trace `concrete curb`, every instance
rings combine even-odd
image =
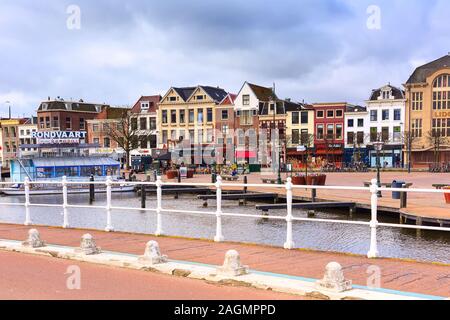
[[[254,271],[244,275],[236,276],[219,275],[217,272],[217,267],[197,264],[181,261],[169,261],[165,263],[155,264],[151,264],[140,261],[138,255],[127,254],[114,252],[104,252],[97,254],[88,255],[75,251],[74,247],[52,245],[48,245],[44,247],[34,248],[23,246],[20,241],[4,240],[0,240],[0,250],[58,258],[103,265],[124,268],[154,272],[200,280],[223,285],[243,286],[266,290],[327,300],[426,300],[426,297],[397,293],[383,292],[359,288],[355,288],[341,293],[333,292],[317,288],[315,282],[293,278],[288,276]]]

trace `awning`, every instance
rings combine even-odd
[[[236,151],[236,158],[255,158],[257,157],[257,153],[254,151]]]
[[[153,160],[160,161],[170,161],[171,159],[171,154],[172,153],[168,152],[167,153],[160,155]]]
[[[318,155],[341,155],[343,154],[343,150],[334,150],[318,149],[320,150],[316,150],[315,154]]]

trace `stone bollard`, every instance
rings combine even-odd
[[[88,234],[84,234],[81,239],[81,243],[79,248],[75,248],[75,252],[83,254],[88,255],[98,254],[101,253],[101,248],[96,246],[95,240],[94,239],[92,235]]]
[[[226,254],[224,263],[222,267],[217,268],[217,273],[218,275],[227,276],[238,276],[248,274],[248,266],[245,266],[241,265],[240,257],[239,253],[235,250],[229,250]]]
[[[45,246],[45,242],[41,240],[40,235],[38,230],[34,229],[30,229],[28,232],[28,239],[21,244],[24,246],[34,248],[44,247]]]
[[[342,268],[340,264],[336,262],[330,262],[326,267],[326,271],[323,279],[316,282],[316,288],[340,293],[352,289],[352,284],[351,280],[346,280],[343,273]]]
[[[154,241],[151,241],[147,242],[144,255],[138,258],[138,262],[145,264],[153,265],[154,264],[159,264],[167,262],[167,256],[161,254],[158,242]]]

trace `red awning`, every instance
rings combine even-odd
[[[255,158],[257,157],[257,153],[254,151],[236,151],[236,158]]]
[[[343,150],[334,150],[318,149],[320,150],[316,150],[316,155],[328,155],[326,154],[335,155],[341,155],[343,154]]]

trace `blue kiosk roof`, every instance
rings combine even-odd
[[[107,165],[116,166],[120,166],[120,163],[117,161],[107,157],[64,157],[60,158],[54,157],[56,158],[36,158],[32,159],[33,163],[35,167],[64,167],[87,166],[102,166]]]

